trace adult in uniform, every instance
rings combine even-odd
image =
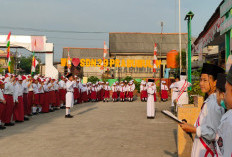
[[[215,92],[216,88],[217,76],[218,73],[224,73],[224,69],[221,68],[215,65],[211,64],[204,63],[203,68],[201,73],[200,86],[202,92],[206,94],[207,99],[204,102],[201,111],[197,120],[194,126],[188,124],[184,122],[180,125],[182,129],[186,132],[191,133],[196,133],[192,149],[191,157],[213,157],[216,153],[214,144],[216,135],[216,132],[223,114],[224,114],[224,109],[220,106],[217,104],[217,100]]]
[[[148,82],[147,91],[148,95],[147,104],[147,119],[154,119],[155,115],[155,109],[154,94],[155,92],[154,81],[153,79],[149,79]]]
[[[65,118],[73,118],[73,117],[70,113],[70,108],[73,107],[74,103],[74,94],[73,96],[74,90],[74,86],[75,82],[73,81],[73,77],[71,72],[70,75],[69,73],[66,77],[68,78],[68,81],[66,83],[66,87],[67,91],[66,96],[66,113]]]
[[[226,79],[225,92],[225,96],[224,100],[225,102],[225,106],[227,110],[227,112],[223,115],[219,125],[216,137],[216,143],[215,141],[216,146],[217,154],[218,157],[231,157],[232,155],[232,67],[231,67],[228,74]]]

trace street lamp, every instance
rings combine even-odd
[[[191,11],[189,11],[185,17],[186,22],[187,20],[188,28],[188,82],[192,83],[191,82],[191,43],[192,45],[191,39],[192,41],[191,34],[191,20],[193,19],[194,15],[195,14]],[[188,89],[191,90],[191,87]]]

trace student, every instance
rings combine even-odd
[[[120,87],[120,98],[121,102],[124,102],[125,100],[125,95],[126,89],[124,84],[122,83]]]
[[[170,88],[171,90],[172,96],[171,94],[172,104],[171,105],[172,111],[173,113],[176,109],[173,107],[175,106],[174,103],[175,101],[178,97],[178,92],[179,94],[178,89],[177,82],[179,82],[179,77],[176,77],[175,80],[175,82],[171,84]]]
[[[215,142],[217,153],[217,157],[231,157],[232,155],[232,144],[231,146],[232,138],[232,66],[229,71],[228,75],[226,79],[225,92],[224,97],[224,101],[225,101],[224,103],[222,99],[219,104],[227,110],[225,114],[222,117],[221,122],[220,120],[220,125],[218,128],[216,138],[216,142]],[[220,96],[221,100],[223,97],[223,93],[224,89],[222,87],[221,89]],[[221,83],[220,87],[221,87],[223,83]],[[217,92],[218,94],[220,93],[218,92]]]
[[[117,91],[118,91],[116,83],[114,83],[112,87],[112,92],[113,92],[112,96],[113,102],[116,102],[118,98]]]
[[[39,89],[38,76],[35,76],[34,79],[33,88],[34,98],[32,110],[32,114],[34,115],[38,114],[37,111],[37,107],[40,107],[40,102],[39,93]]]
[[[92,88],[91,89],[91,98],[92,102],[96,102],[97,100],[97,91],[96,84],[93,84]]]
[[[146,102],[147,100],[148,95],[147,92],[147,86],[145,81],[142,81],[140,87],[140,98],[142,102]]]
[[[2,117],[6,103],[3,93],[2,89],[3,91],[5,87],[5,83],[4,82],[0,80],[0,130],[7,129],[5,128],[7,127],[3,126],[2,121]]]
[[[66,92],[65,81],[65,77],[63,76],[61,76],[61,80],[59,82],[59,89],[60,103],[60,107],[61,109],[65,109],[65,98]]]
[[[82,98],[83,102],[88,102],[88,90],[85,83],[84,85],[83,83],[83,86],[81,90],[82,94]]]
[[[107,101],[108,102],[110,98],[110,93],[111,87],[109,86],[109,82],[106,82],[106,85],[104,87],[104,98],[103,102]]]
[[[191,157],[199,157],[214,156],[215,154],[214,139],[215,141],[216,133],[217,129],[220,123],[221,118],[224,113],[224,109],[217,104],[217,100],[215,92],[216,88],[217,76],[217,74],[222,73],[224,73],[224,70],[216,65],[204,63],[203,68],[201,73],[200,86],[202,92],[206,94],[206,99],[203,104],[201,111],[197,120],[194,126],[188,124],[184,122],[180,125],[182,129],[186,132],[191,133],[196,133],[192,149]]]
[[[167,101],[168,99],[168,88],[166,84],[166,81],[162,81],[161,84],[161,97],[162,101]]]
[[[75,82],[73,81],[73,77],[71,72],[70,75],[69,73],[66,77],[68,78],[68,82],[67,80],[66,85],[67,90],[66,97],[66,113],[65,118],[73,118],[73,117],[70,113],[70,108],[73,107],[74,103],[74,96],[73,94],[74,90],[74,86]]]
[[[45,99],[44,104],[42,107],[42,113],[48,113],[49,111],[49,102],[50,96],[48,86],[49,79],[45,79],[45,81],[43,85],[44,93],[44,101]]]
[[[34,95],[33,90],[33,79],[29,74],[28,76],[28,85],[27,83],[28,91],[28,114],[29,112],[28,116],[32,116],[32,112],[33,100]]]
[[[133,102],[133,93],[135,89],[132,82],[131,81],[128,83],[127,90],[128,94],[128,98],[129,102]]]
[[[15,104],[14,109],[14,120],[17,122],[23,122],[24,120],[24,112],[23,97],[23,93],[24,89],[22,85],[22,77],[20,76],[18,76],[17,79],[18,80],[15,85],[14,88],[14,100]]]

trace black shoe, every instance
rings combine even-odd
[[[50,109],[49,112],[54,112],[54,110],[52,109]]]
[[[1,125],[0,126],[0,130],[2,130],[6,129],[6,127]]]
[[[16,124],[9,122],[11,123],[5,123],[5,126],[14,126]]]
[[[39,113],[35,112],[33,113],[31,114],[33,115],[37,115]]]
[[[28,116],[32,116],[32,114],[28,114]]]
[[[29,118],[28,117],[24,117],[24,121],[29,121]]]
[[[17,123],[21,123],[25,121],[20,121],[16,120],[15,122]]]
[[[69,114],[64,116],[66,117],[64,118],[73,118],[73,116]]]

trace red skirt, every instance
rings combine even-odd
[[[24,97],[20,96],[18,98],[18,103],[15,103],[14,110],[14,114],[13,119],[17,121],[24,121],[24,111],[23,98]]]
[[[59,91],[55,91],[56,103],[55,102],[56,106],[56,107],[60,107],[60,102]]]
[[[128,92],[128,96],[129,98],[133,98],[133,92]]]
[[[24,111],[24,115],[26,115],[30,114],[29,110],[28,101],[28,95],[29,94],[25,93],[24,92],[23,97]]]
[[[45,106],[44,105],[45,100],[44,95],[44,93],[40,93],[39,95],[39,99],[41,107]]]
[[[96,91],[92,91],[91,94],[91,98],[92,100],[96,100],[97,99],[97,95]]]
[[[2,116],[5,109],[5,104],[1,103],[0,104],[0,120],[2,120],[3,116]]]
[[[141,101],[143,98],[147,98],[148,96],[147,91],[143,90],[145,91],[141,91],[140,95]]]
[[[13,113],[14,106],[13,97],[12,95],[4,95],[6,102],[4,111],[2,115],[2,119],[3,123],[9,123],[11,122],[11,118]]]
[[[164,99],[168,99],[168,91],[166,90],[162,90],[161,93],[161,98]]]
[[[118,97],[118,96],[117,92],[113,92],[112,97],[113,99],[117,99]]]
[[[105,91],[104,89],[101,89],[100,94],[100,100],[102,101],[105,94],[104,95]]]
[[[154,93],[154,100],[156,103],[156,93]]]
[[[40,103],[40,99],[39,94],[34,94],[34,100],[33,104],[35,105],[39,105]]]
[[[56,101],[56,98],[55,91],[50,91],[49,94],[50,94],[49,101],[50,99],[50,104],[55,105]]]
[[[110,96],[110,91],[106,90],[105,90],[104,94],[104,98],[108,98],[109,100]]]
[[[34,96],[33,91],[29,91],[28,96],[28,111],[30,115],[32,111],[33,99],[33,94]]]
[[[86,92],[82,92],[82,100],[85,102],[89,101],[88,100],[87,91]]]
[[[49,92],[45,92],[44,95],[44,100],[45,98],[44,105],[42,107],[42,112],[47,113],[49,112],[49,101],[48,101],[50,96]]]
[[[66,92],[66,90],[64,89],[60,89],[59,92],[60,100],[64,102],[65,102]]]
[[[120,92],[120,99],[125,99],[125,92]]]
[[[74,100],[77,100],[78,96],[78,88],[74,88],[74,94],[73,92],[74,96]]]

